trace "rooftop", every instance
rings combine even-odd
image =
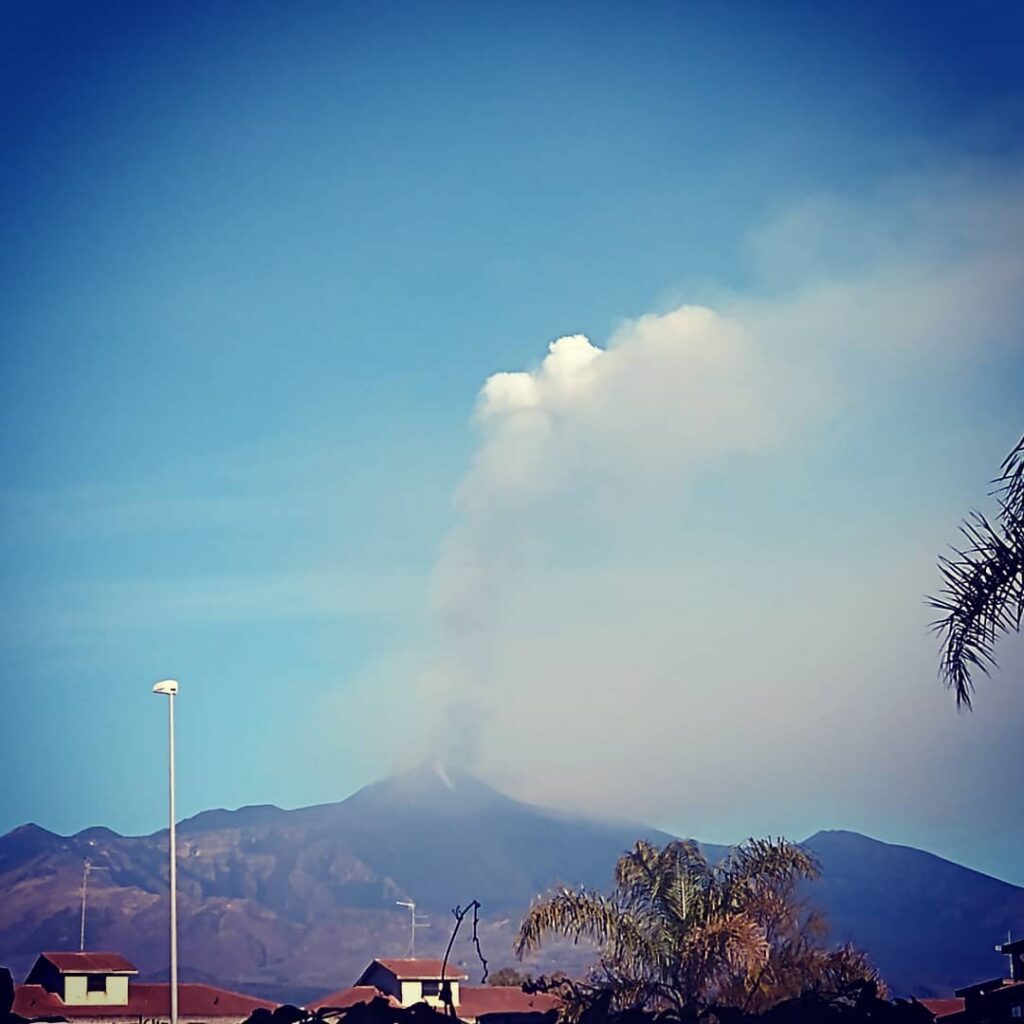
[[[425,980],[440,979],[442,975],[443,961],[439,959],[419,958],[377,958],[373,962],[382,966],[401,980]],[[445,980],[463,980],[469,976],[450,963],[444,971]]]
[[[462,986],[457,1014],[463,1018],[479,1018],[489,1014],[519,1014],[544,1013],[557,1009],[559,1002],[555,996],[543,993],[527,993],[515,986],[484,986]],[[329,1008],[345,1008],[361,1003],[367,1003],[378,997],[387,998],[391,1005],[398,1005],[397,1001],[371,985],[357,985],[328,994],[305,1008],[311,1012]]]
[[[955,994],[961,997],[987,995],[1000,990],[1015,987],[1023,983],[1001,977],[997,977],[956,989]]]
[[[545,993],[528,993],[516,986],[483,986],[463,986],[460,993],[461,997],[458,1012],[460,1016],[476,1018],[489,1014],[511,1014],[544,1013],[556,1010],[560,1002],[555,996]]]
[[[129,1003],[106,1006],[98,1004],[66,1005],[59,996],[35,984],[17,985],[13,1012],[27,1018],[55,1016],[69,1019],[107,1017],[141,1018],[164,1017],[169,1013],[170,990],[167,984],[132,983],[129,988]],[[185,983],[178,986],[180,1014],[199,1018],[246,1017],[258,1008],[275,1009],[275,1003],[208,985],[195,983]]]
[[[308,1005],[306,1009],[312,1012],[329,1008],[347,1008],[356,1004],[370,1002],[375,998],[384,998],[392,1005],[400,1005],[394,998],[386,995],[374,986],[368,985],[354,985],[329,994]]]
[[[87,974],[137,973],[136,967],[124,957],[119,954],[110,952],[44,952],[39,955],[48,961],[61,973]]]
[[[955,997],[947,997],[943,998],[922,998],[917,1001],[925,1006],[933,1015],[937,1019],[950,1014],[959,1013],[963,1011],[965,1003],[963,998]]]

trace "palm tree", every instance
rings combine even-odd
[[[971,708],[974,685],[972,675],[977,668],[986,674],[997,665],[994,655],[995,643],[1000,636],[1011,631],[1020,632],[1024,610],[1024,440],[1023,436],[1001,465],[1000,475],[994,482],[999,508],[996,523],[991,523],[981,512],[973,511],[960,527],[968,543],[963,549],[954,549],[953,557],[941,557],[939,565],[944,583],[939,597],[929,598],[930,604],[946,614],[931,625],[941,636],[940,676],[954,692],[958,707]]]
[[[821,919],[805,911],[795,895],[798,882],[818,877],[817,864],[803,848],[784,840],[752,839],[734,849],[724,861],[712,866],[694,842],[675,841],[660,849],[643,840],[618,860],[612,894],[563,887],[530,908],[517,936],[515,952],[520,958],[536,950],[551,935],[594,942],[601,953],[587,985],[571,985],[561,993],[568,1000],[568,1017],[575,1017],[596,1000],[605,1000],[610,1008],[683,1009],[716,1005],[756,1010],[821,983],[838,984],[851,978],[875,978],[864,957],[853,949],[823,950],[816,943],[822,928]]]

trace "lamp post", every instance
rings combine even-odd
[[[176,680],[168,679],[156,683],[152,689],[153,693],[168,696],[169,722],[169,871],[170,893],[170,1024],[178,1024],[177,913],[175,797],[174,697],[178,693],[179,685]]]

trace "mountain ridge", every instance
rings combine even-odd
[[[959,870],[1000,883],[1016,890],[1024,887],[1008,879],[959,862],[940,854],[904,843],[896,843],[885,839],[852,830],[834,829],[821,829],[800,842],[802,846],[810,844],[822,837],[836,835],[858,840],[867,840],[871,843],[906,851],[911,851],[925,856],[943,864],[952,865]]]
[[[372,956],[405,954],[408,943],[408,913],[394,901],[414,899],[435,926],[422,941],[443,947],[449,908],[476,898],[484,905],[483,937],[496,964],[512,963],[511,942],[516,923],[533,898],[559,882],[607,889],[617,856],[642,836],[660,844],[675,837],[645,826],[568,814],[517,801],[467,773],[425,766],[364,786],[341,801],[288,810],[266,803],[203,811],[184,820],[178,828],[179,913],[183,978],[197,971],[235,987],[286,1000],[347,985]],[[827,912],[835,939],[867,947],[896,993],[933,995],[998,972],[1002,964],[991,948],[1008,927],[1024,927],[1024,889],[923,851],[840,830],[821,830],[804,841],[824,869],[807,894]],[[0,837],[0,961],[22,973],[41,948],[77,948],[82,861],[87,856],[98,870],[89,877],[88,943],[122,951],[151,977],[166,966],[167,830],[129,837],[97,825],[65,837],[28,823]],[[528,969],[582,969],[586,951],[555,946]],[[701,844],[713,860],[730,848]]]

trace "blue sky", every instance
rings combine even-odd
[[[933,562],[1023,429],[1021,326],[1022,18],[1014,5],[590,4],[28,4],[7,8],[3,40],[0,288],[3,314],[3,606],[0,830],[30,819],[62,832],[101,822],[129,832],[163,824],[164,706],[147,693],[154,678],[180,677],[180,809],[334,800],[420,753],[466,757],[495,782],[532,799],[638,816],[712,840],[844,826],[927,847],[1024,883],[1022,798],[1006,794],[1022,727],[1019,642],[1006,644],[1004,675],[982,687],[974,716],[956,715],[937,681],[922,595],[937,586]],[[549,342],[582,333],[607,353],[598,383],[541,368]],[[496,372],[533,394],[530,418],[476,396]],[[715,321],[671,312],[694,304],[715,309]],[[679,727],[644,738],[651,717]],[[589,711],[566,738],[567,711]],[[687,752],[644,758],[646,746]]]

